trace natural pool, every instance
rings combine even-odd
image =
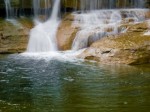
[[[135,66],[119,65],[109,65],[99,64],[92,62],[84,62],[80,60],[71,60],[63,58],[59,58],[54,56],[50,58],[39,58],[38,56],[32,57],[18,55],[0,56],[0,112],[135,112],[149,112],[150,108],[150,65]]]

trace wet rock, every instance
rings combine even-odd
[[[0,24],[2,27],[0,31],[0,54],[17,53],[24,52],[26,49],[28,41],[29,33],[29,32],[33,25],[33,23],[28,20],[24,19],[20,19],[19,21],[18,19],[19,23],[15,24],[12,23],[8,21],[4,20],[0,20]]]
[[[147,11],[146,15],[145,13],[145,18],[150,18],[150,11]]]
[[[78,30],[78,28],[73,27],[72,24],[74,20],[74,16],[71,14],[69,14],[65,16],[60,25],[58,29],[57,36],[57,42],[59,50],[70,50],[74,39]]]
[[[80,5],[80,1],[74,0],[62,0],[62,4],[61,5],[66,9],[79,9]]]
[[[123,34],[121,34],[114,36],[105,37],[100,40],[95,42],[81,54],[77,57],[84,59],[90,60],[94,60],[103,63],[112,63],[131,64],[141,64],[150,63],[150,35],[144,35],[144,33],[148,28],[146,21],[142,23],[140,23],[130,26],[130,28],[128,28],[127,32]]]

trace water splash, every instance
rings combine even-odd
[[[79,27],[81,30],[77,33],[72,46],[72,50],[77,50],[88,47],[90,44],[98,40],[103,37],[116,34],[125,32],[126,29],[124,27],[123,29],[120,27],[122,23],[127,23],[127,24],[140,22],[141,21],[145,20],[145,14],[147,10],[143,9],[119,9],[121,10],[115,9],[117,10],[100,10],[85,12],[80,14],[76,13],[74,14],[75,18],[75,20],[73,24],[73,27]]]
[[[30,38],[29,43],[27,48],[27,52],[43,52],[56,51],[57,49],[56,35],[57,29],[60,21],[59,20],[58,15],[60,7],[60,0],[55,0],[51,16],[49,20],[43,23],[42,23],[38,21],[36,23],[37,25],[31,30],[30,34]]]

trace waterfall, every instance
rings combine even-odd
[[[119,33],[124,33],[126,30],[126,28],[121,26],[122,23],[132,24],[145,20],[145,14],[147,10],[143,9],[145,4],[146,0],[79,0],[80,4],[80,9],[81,13],[74,13],[75,19],[73,25],[73,27],[76,27],[80,29],[77,33],[72,45],[72,50],[77,50],[88,47],[89,46],[94,42],[98,40],[103,37],[105,37],[111,35],[115,35]]]
[[[43,52],[56,51],[57,49],[56,34],[59,23],[59,19],[58,17],[60,6],[60,0],[54,0],[54,3],[51,16],[50,19],[43,23],[39,22],[37,24],[33,29],[31,29],[30,33],[30,37],[27,49],[27,52]]]
[[[60,8],[60,0],[55,0],[55,5],[54,3],[53,10],[51,15],[51,19],[55,19],[54,20],[58,18],[59,14],[58,16]]]
[[[80,31],[78,31],[72,45],[72,50],[77,50],[88,47],[89,46],[94,42],[104,37],[111,35],[115,35],[119,33],[122,33],[126,31],[126,28],[121,26],[122,23],[131,24],[139,22],[145,20],[145,15],[147,10],[143,9],[112,9],[110,10],[98,10],[86,12],[80,13],[75,13],[74,16],[75,16],[75,20],[73,24],[74,27],[76,27],[80,28]]]
[[[6,12],[6,18],[9,19],[14,17],[14,8],[11,7],[11,0],[4,0],[5,4]]]
[[[115,10],[102,10],[98,11],[92,11],[88,13],[75,14],[75,17],[74,26],[78,27],[82,28],[81,29],[77,34],[73,42],[72,49],[73,50],[78,50],[84,48],[86,48],[91,43],[97,40],[98,40],[103,37],[108,35],[117,34],[119,32],[117,28],[118,28],[119,22],[121,22],[121,15],[119,11]]]
[[[51,0],[33,0],[33,7],[34,13],[34,17],[39,18],[39,16],[44,15],[47,20],[50,15],[51,9],[51,4],[52,6]]]
[[[80,8],[82,11],[86,10],[90,10],[105,9],[124,8],[144,8],[144,5],[146,1],[144,0],[79,0],[80,2]]]

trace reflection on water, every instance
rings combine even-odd
[[[50,60],[27,58],[23,57],[9,56],[7,57],[1,57],[0,60],[0,112],[134,112],[132,111],[141,112],[148,112],[150,109],[150,76],[150,72],[149,65],[141,66],[113,65],[98,65],[97,63],[76,61],[73,62],[69,61],[64,61],[56,59],[55,58]]]

